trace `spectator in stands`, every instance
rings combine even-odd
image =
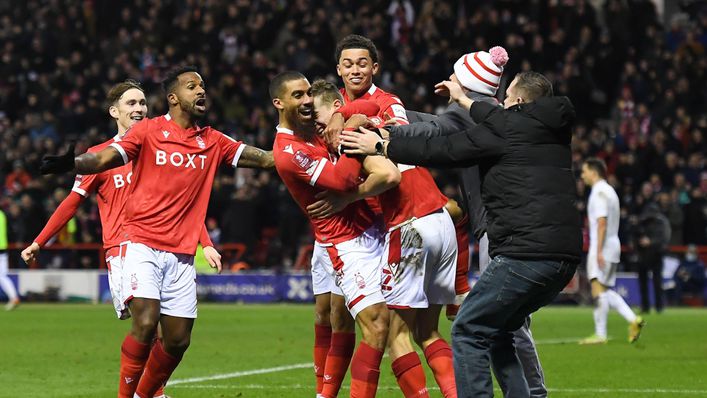
[[[675,294],[678,304],[684,303],[688,300],[693,300],[701,306],[704,302],[704,291],[707,284],[707,278],[705,274],[705,264],[699,258],[697,254],[697,249],[695,245],[689,245],[684,258],[676,271],[674,276],[675,286]]]
[[[664,304],[663,299],[662,278],[663,258],[670,239],[670,224],[666,217],[661,213],[658,205],[650,202],[645,208],[639,218],[635,239],[635,245],[638,251],[639,257],[638,269],[641,299],[641,313],[648,313],[651,309],[648,285],[648,272],[651,273],[654,297],[654,305],[657,312],[662,312]]]

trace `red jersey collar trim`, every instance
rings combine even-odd
[[[277,133],[281,133],[290,135],[294,135],[294,131],[290,129],[285,128],[278,125],[276,128]]]
[[[165,120],[170,121],[171,119],[171,115],[168,113],[164,115]]]

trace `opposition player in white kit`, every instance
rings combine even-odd
[[[595,329],[595,334],[580,341],[580,344],[604,344],[608,341],[607,334],[607,320],[609,308],[616,309],[629,323],[628,340],[631,344],[639,338],[641,330],[645,323],[643,319],[635,314],[620,295],[612,289],[615,285],[617,268],[620,258],[621,247],[618,234],[620,215],[620,206],[619,199],[615,191],[606,181],[606,166],[603,161],[595,158],[588,158],[583,165],[581,178],[591,189],[587,207],[587,212],[589,223],[589,250],[587,256],[587,276],[590,281],[592,297],[595,303],[594,315]]]

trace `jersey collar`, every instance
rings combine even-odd
[[[367,92],[369,95],[373,95],[377,89],[377,86],[374,84],[373,83]]]
[[[279,125],[277,125],[276,129],[277,133],[287,134],[290,135],[294,135],[294,131],[290,129],[285,128]]]

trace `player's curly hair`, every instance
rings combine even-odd
[[[137,89],[143,92],[144,91],[140,83],[136,80],[130,79],[125,80],[125,81],[118,83],[111,87],[107,94],[106,99],[106,108],[109,108],[117,103],[124,93],[131,89]]]
[[[323,79],[317,79],[312,83],[311,88],[311,93],[312,97],[321,97],[323,103],[327,104],[331,104],[337,99],[343,102],[344,99],[338,88],[334,84]]]
[[[193,65],[181,65],[183,66],[178,66],[170,70],[166,73],[164,78],[161,84],[162,88],[167,95],[174,90],[174,85],[177,83],[179,75],[190,72],[194,72],[198,73],[197,67]]]
[[[378,52],[374,43],[369,39],[360,35],[352,34],[345,37],[337,43],[335,54],[335,61],[338,65],[343,50],[350,49],[364,49],[368,51],[371,58],[374,63],[378,63]]]

